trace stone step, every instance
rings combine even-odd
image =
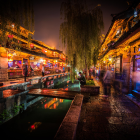
[[[132,90],[132,95],[133,95],[138,98],[140,99],[140,92],[136,91],[137,90]]]
[[[139,107],[140,107],[140,99],[135,96],[131,94],[128,94],[124,96],[126,96],[126,97]]]

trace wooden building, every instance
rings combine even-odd
[[[29,42],[29,37],[28,39],[29,34],[34,36],[34,32],[31,32],[22,27],[20,27],[20,33],[18,34],[16,28],[15,30],[14,24],[9,24],[9,26],[7,26],[7,28],[5,40],[3,41],[1,42],[0,43],[0,81],[4,81],[9,79],[10,78],[14,78],[21,77],[23,76],[22,67],[25,62],[29,63],[28,64],[28,69],[30,73],[31,66],[33,70],[34,68],[34,75],[40,75],[41,73],[39,69],[40,64],[44,64],[45,66],[46,74],[50,72],[51,73],[59,72],[65,69],[66,65],[66,58],[65,54],[61,51],[53,48],[40,41],[32,39]],[[6,43],[6,47],[3,42],[5,41]],[[0,35],[2,33],[1,29],[0,31]],[[7,31],[10,30],[10,32]]]
[[[98,64],[102,70],[105,66],[107,69],[110,65],[112,68],[112,70],[114,74],[114,81],[118,82],[116,85],[121,83],[122,90],[126,93],[128,93],[134,90],[140,91],[140,87],[139,85],[140,81],[140,77],[136,81],[136,76],[134,75],[139,75],[140,71],[140,3],[136,2],[131,5],[128,9],[116,15],[113,15],[113,18],[112,23],[107,33],[103,42],[100,50]]]

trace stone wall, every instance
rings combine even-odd
[[[0,57],[0,82],[3,81],[9,80],[8,79],[8,58],[2,57]]]
[[[8,79],[8,69],[0,69],[0,82],[5,81],[9,80]]]

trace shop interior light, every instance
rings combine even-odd
[[[40,59],[40,62],[43,62],[43,59]]]
[[[14,28],[14,24],[12,24],[11,27]]]
[[[9,62],[10,60],[10,62],[14,60],[12,59],[8,59]]]

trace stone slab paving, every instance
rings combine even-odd
[[[117,93],[115,94],[114,90],[112,89],[111,88],[111,93],[112,94],[107,97],[106,98],[103,94],[103,88],[100,82],[99,81],[95,81],[95,85],[100,85],[100,89],[101,89],[100,95],[95,96],[91,96],[89,101],[87,102],[83,102],[82,108],[81,111],[80,120],[78,124],[76,135],[76,140],[140,140],[140,108],[130,100],[124,95]]]

